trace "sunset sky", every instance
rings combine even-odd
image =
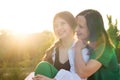
[[[52,31],[52,21],[54,16],[57,12],[64,11],[69,11],[75,16],[81,11],[85,9],[95,9],[99,11],[102,15],[104,19],[105,23],[105,26],[107,26],[107,18],[106,15],[112,15],[114,23],[115,19],[118,19],[118,26],[120,26],[120,12],[118,8],[119,4],[120,5],[118,1],[120,0],[0,0],[0,29],[6,29],[14,31],[20,33],[29,33],[40,32],[44,30],[48,30]],[[106,27],[106,28],[107,29],[109,27]]]

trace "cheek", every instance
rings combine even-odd
[[[89,32],[83,32],[86,34],[84,35],[87,40],[89,37]]]
[[[66,29],[65,27],[65,31],[69,34],[73,33],[73,30],[69,27],[67,27]]]
[[[57,33],[58,32],[58,28],[54,28],[54,32]]]
[[[54,29],[54,33],[57,37],[58,34],[57,33],[58,31]]]

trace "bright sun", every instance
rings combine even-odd
[[[30,28],[20,28],[18,29],[13,29],[13,33],[18,34],[29,34],[38,32],[40,32]]]
[[[1,0],[0,3],[0,29],[4,29],[11,30],[15,33],[18,34],[29,34],[31,33],[40,32],[44,30],[48,30],[52,31],[53,30],[52,25],[53,18],[56,13],[63,10],[67,10],[71,12],[75,15],[81,11],[82,10],[88,8],[94,8],[101,11],[104,16],[105,20],[106,18],[106,14],[109,14],[113,16],[113,21],[116,19],[119,19],[120,19],[120,15],[119,17],[120,12],[117,11],[116,7],[120,5],[119,4],[117,1],[107,1],[103,0],[99,1],[95,0],[93,2],[86,0],[85,0],[81,2],[81,8],[79,5],[80,3],[77,1],[72,0],[70,1],[65,0],[67,1],[61,0],[62,1],[52,0],[54,1],[46,0],[33,0],[35,1],[29,0],[8,0],[6,3],[6,0]],[[106,19],[105,23],[107,27],[108,26],[107,21]],[[70,5],[74,2],[74,7]],[[83,5],[87,3],[86,2],[90,4],[85,5]],[[114,4],[113,3],[117,5],[112,6],[110,6]],[[96,2],[100,4],[98,4],[96,6]],[[67,4],[68,2],[70,3],[68,4]],[[120,24],[118,24],[118,26],[120,25]],[[66,3],[67,5],[66,7]],[[115,18],[114,20],[114,16]],[[120,29],[119,27],[118,28]]]

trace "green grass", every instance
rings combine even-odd
[[[0,80],[24,80],[27,75],[32,71],[34,70],[31,68],[1,68],[0,71]]]

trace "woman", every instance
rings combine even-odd
[[[75,69],[78,75],[82,78],[88,78],[88,80],[120,80],[120,72],[115,52],[115,50],[114,46],[110,40],[108,36],[106,31],[105,30],[103,20],[101,15],[98,11],[90,9],[80,12],[76,17],[77,24],[76,33],[77,31],[77,36],[79,40],[76,44],[75,47]],[[89,42],[89,46],[91,51],[90,58],[90,59],[86,64],[84,61],[80,52],[83,48],[83,43],[87,43],[85,42]],[[87,37],[83,39],[82,37],[86,37],[85,36]]]

